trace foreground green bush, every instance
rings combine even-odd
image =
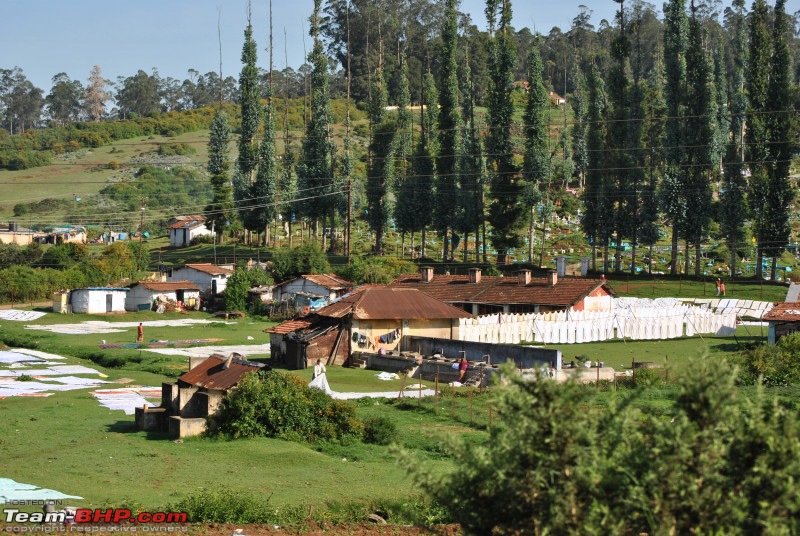
[[[591,389],[548,381],[526,381],[507,370],[508,387],[498,388],[495,417],[488,442],[481,445],[455,443],[452,448],[456,468],[444,476],[407,455],[406,460],[425,493],[451,512],[467,534],[729,534],[797,534],[800,530],[800,497],[795,490],[800,474],[800,431],[796,414],[784,408],[758,388],[752,397],[742,395],[735,387],[736,372],[723,362],[700,361],[689,374],[676,380],[681,387],[667,415],[653,417],[637,407],[637,399],[647,398],[647,389],[627,392],[604,407],[596,406]]]
[[[775,345],[764,344],[751,349],[746,350],[739,355],[737,361],[741,368],[740,378],[743,383],[750,385],[760,380],[767,386],[784,386],[800,382],[800,331],[781,337]]]
[[[224,398],[221,414],[216,423],[216,432],[235,438],[258,437],[281,437],[293,440],[310,441],[336,439],[340,440],[359,439],[363,431],[363,424],[356,416],[356,409],[354,405],[344,401],[333,400],[322,391],[308,387],[306,381],[295,375],[277,371],[249,374],[231,391]]]

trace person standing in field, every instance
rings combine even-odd
[[[726,289],[725,284],[726,283],[722,282],[720,284],[720,291],[722,296],[725,296],[726,294]]]
[[[141,343],[142,341],[143,343],[143,325],[140,321],[140,323],[137,330],[137,342]]]
[[[716,287],[716,295],[719,296],[721,292],[721,280],[722,279],[718,278],[715,283]]]

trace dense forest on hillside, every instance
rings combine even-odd
[[[11,170],[48,162],[41,150],[57,153],[121,138],[127,121],[164,123],[165,114],[202,109],[201,120],[185,124],[173,118],[171,132],[210,127],[207,216],[221,229],[242,229],[248,241],[270,242],[270,235],[306,222],[328,251],[346,253],[351,248],[343,229],[352,218],[365,221],[375,253],[384,254],[386,232],[398,232],[421,257],[502,263],[525,250],[528,263],[543,265],[547,229],[579,221],[595,270],[651,270],[656,244],[669,242],[669,271],[701,274],[703,247],[713,238],[726,244],[726,272],[738,276],[742,258],[754,256],[757,277],[767,268],[774,279],[780,253],[797,242],[791,162],[797,151],[797,118],[800,45],[797,14],[786,13],[785,0],[723,3],[712,0],[670,0],[663,5],[663,16],[647,1],[621,2],[615,20],[590,25],[592,10],[582,5],[568,29],[553,28],[545,35],[511,27],[512,0],[486,0],[484,31],[451,0],[318,0],[309,19],[313,44],[307,63],[295,70],[264,68],[258,57],[258,44],[271,36],[254,36],[249,21],[245,25],[241,72],[237,79],[193,71],[182,81],[140,71],[111,84],[95,66],[86,87],[59,73],[49,93],[31,86],[20,67],[0,71],[0,164]],[[436,250],[428,252],[429,236],[436,236]]]

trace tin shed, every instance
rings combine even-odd
[[[129,288],[105,287],[96,287],[94,288],[84,288],[72,290],[69,295],[69,300],[70,310],[74,313],[100,314],[109,313],[125,313],[125,301]]]

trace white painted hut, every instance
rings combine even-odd
[[[70,309],[73,313],[101,314],[112,313],[125,313],[125,300],[129,289],[124,287],[120,288],[114,287],[95,287],[93,288],[84,288],[71,290],[68,298]]]
[[[131,286],[125,301],[125,310],[130,311],[150,310],[154,302],[158,300],[165,301],[179,302],[187,309],[198,310],[200,305],[200,287],[186,280],[173,282],[141,281]]]

